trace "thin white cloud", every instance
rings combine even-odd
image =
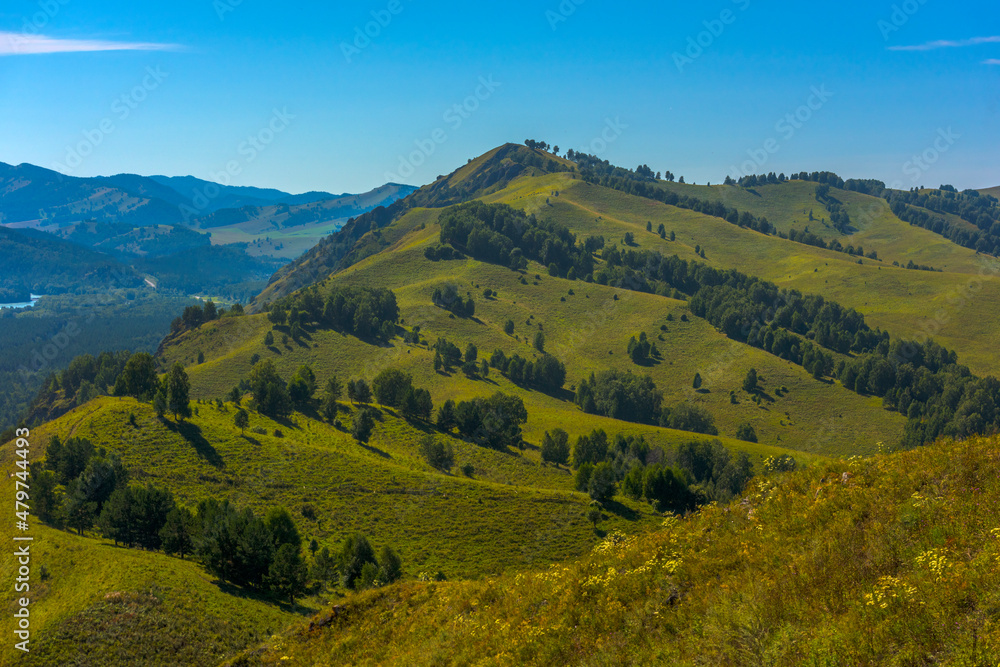
[[[181,49],[181,45],[171,44],[80,39],[61,39],[44,36],[0,31],[0,56],[30,55],[60,53],[101,52],[106,51],[172,51]]]
[[[988,59],[982,62],[982,64],[987,65],[1000,65],[1000,59]]]
[[[955,48],[973,46],[983,44],[996,43],[1000,43],[1000,36],[988,36],[986,37],[978,37],[961,40],[938,40],[918,45],[896,46],[889,47],[889,50],[896,51],[925,51],[946,48]]]

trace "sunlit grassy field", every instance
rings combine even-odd
[[[1000,598],[1000,484],[1000,458],[995,440],[974,439],[961,443],[944,443],[912,452],[836,462],[756,481],[741,500],[727,507],[711,506],[681,520],[671,519],[649,534],[608,539],[583,558],[549,568],[468,583],[406,583],[349,598],[326,628],[288,633],[266,645],[263,654],[246,655],[246,665],[313,664],[334,661],[360,665],[512,664],[827,665],[994,665],[1000,658],[1000,628],[995,617]]]

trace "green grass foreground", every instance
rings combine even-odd
[[[341,664],[368,665],[823,665],[995,665],[1000,658],[1000,456],[996,438],[942,443],[916,451],[827,463],[803,471],[754,480],[742,499],[727,506],[710,506],[683,519],[668,518],[659,529],[638,536],[611,535],[584,558],[534,571],[473,582],[405,583],[355,596],[297,629],[230,663],[234,665]]]

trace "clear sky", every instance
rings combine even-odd
[[[600,155],[615,163],[671,171],[691,182],[720,182],[728,173],[830,170],[848,177],[877,178],[902,187],[950,183],[960,188],[1000,186],[1000,3],[990,1],[884,0],[782,3],[747,0],[680,3],[579,0],[480,2],[397,0],[268,3],[261,0],[177,0],[155,3],[109,0],[7,0],[0,8],[0,162],[27,162],[81,176],[121,173],[185,175],[293,191],[360,192],[394,179],[420,186],[501,143],[531,138]]]

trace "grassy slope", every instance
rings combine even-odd
[[[241,661],[241,665],[324,664],[331,660],[358,665],[495,665],[518,664],[549,665],[666,664],[675,665],[994,665],[1000,660],[1000,514],[1000,458],[995,440],[945,443],[906,453],[829,464],[755,483],[742,500],[727,507],[713,506],[645,535],[606,542],[584,558],[547,569],[469,583],[405,583],[351,597],[338,608],[328,627],[291,632]]]
[[[399,550],[407,574],[441,570],[448,576],[471,577],[541,561],[556,561],[587,549],[596,538],[584,515],[590,500],[586,495],[572,491],[569,472],[526,463],[517,456],[483,449],[452,438],[458,466],[471,462],[475,468],[474,479],[434,472],[417,454],[422,432],[385,411],[367,446],[332,427],[299,415],[284,425],[252,412],[251,425],[267,429],[267,436],[233,428],[231,404],[221,411],[211,404],[195,404],[200,414],[181,426],[156,419],[148,405],[125,399],[104,398],[90,403],[32,432],[35,443],[47,443],[51,435],[88,437],[94,444],[120,453],[134,481],[169,487],[183,504],[192,505],[204,497],[230,498],[239,504],[253,506],[260,514],[273,504],[289,507],[303,535],[332,547],[348,534],[360,530],[379,544],[389,543]],[[611,523],[630,531],[653,515],[646,506],[625,502]],[[315,509],[316,521],[305,518],[301,511],[307,503]],[[348,428],[352,418],[346,407],[341,418]],[[129,425],[128,413],[136,414],[138,427]],[[280,429],[285,437],[273,437],[274,429]]]
[[[979,190],[980,193],[992,196],[1000,199],[1000,186],[989,188]]]
[[[235,243],[249,243],[247,254],[254,257],[261,256],[287,258],[297,257],[311,248],[321,239],[339,230],[347,219],[338,219],[327,222],[284,229],[248,229],[243,225],[212,229],[212,244],[223,245]]]
[[[401,555],[406,576],[443,571],[448,577],[467,578],[565,560],[585,552],[599,539],[585,517],[590,498],[573,491],[568,470],[540,466],[517,455],[490,451],[452,438],[458,466],[471,462],[475,470],[471,479],[430,470],[417,451],[422,432],[385,411],[368,445],[362,445],[345,433],[299,414],[287,423],[276,423],[252,412],[251,424],[267,429],[266,436],[249,431],[245,436],[232,426],[232,405],[220,410],[211,404],[195,404],[198,414],[183,426],[158,420],[147,405],[128,399],[100,398],[32,431],[32,460],[41,460],[52,435],[88,437],[97,445],[120,453],[133,481],[171,488],[180,503],[191,506],[204,497],[230,498],[261,513],[274,504],[289,507],[303,535],[333,549],[345,535],[358,531],[368,534],[375,545],[392,544]],[[115,548],[111,543],[35,525],[33,576],[37,582],[44,564],[51,577],[32,593],[32,630],[43,647],[30,664],[68,664],[71,658],[101,665],[162,664],[167,655],[173,664],[210,664],[286,626],[298,614],[316,611],[317,597],[294,609],[220,585],[198,565],[161,554]],[[634,532],[650,525],[655,516],[647,505],[620,498],[605,516],[604,528]],[[15,469],[10,446],[0,450],[0,467],[6,474]],[[345,405],[340,419],[349,427],[352,413]],[[307,504],[315,510],[315,521],[301,514]],[[11,554],[4,552],[4,570],[13,570]],[[138,654],[131,651],[129,641],[143,645]]]
[[[217,664],[223,657],[261,641],[318,608],[313,602],[294,608],[224,590],[196,563],[156,553],[118,548],[111,543],[35,525],[32,529],[32,578],[29,590],[32,639],[29,655],[14,650],[9,639],[0,651],[0,665],[93,665],[112,666]],[[8,602],[0,628],[6,638],[13,637],[13,602]],[[5,549],[0,561],[3,572],[13,572],[16,566],[10,549]],[[4,522],[5,543],[10,544],[8,523]],[[40,580],[41,567],[49,572],[47,581]]]
[[[739,228],[721,220],[555,175],[549,178],[562,179],[561,197],[552,199],[551,215],[582,235],[600,233],[614,240],[627,230],[633,231],[641,248],[693,258],[692,250],[697,244],[706,249],[708,263],[723,268],[733,268],[806,293],[818,293],[864,313],[871,326],[879,326],[900,337],[921,339],[927,335],[959,353],[960,360],[978,373],[992,372],[995,349],[1000,343],[1000,281],[996,261],[951,244],[925,257],[930,264],[948,264],[955,272],[930,272],[901,269],[867,259],[860,265],[848,255],[806,246]],[[915,248],[949,243],[925,231],[897,221],[902,244]],[[645,231],[645,221],[652,221],[654,229],[661,223],[678,235],[673,244]],[[870,234],[894,234],[872,223]],[[536,198],[527,206],[544,206],[544,197]],[[853,193],[842,193],[846,202]],[[871,246],[883,256],[878,244]]]
[[[979,269],[975,252],[957,245],[930,231],[911,226],[893,215],[887,203],[882,199],[847,190],[832,189],[830,194],[845,206],[850,215],[855,233],[843,235],[828,224],[829,212],[815,197],[816,184],[802,181],[790,182],[747,189],[734,186],[698,186],[664,183],[659,186],[682,195],[688,195],[712,201],[721,201],[727,205],[765,217],[781,231],[786,233],[793,228],[802,231],[807,227],[813,233],[827,240],[838,239],[842,245],[864,246],[866,252],[875,250],[886,265],[898,260],[903,265],[909,261],[959,273],[977,273]],[[808,216],[811,210],[815,219],[810,223]],[[948,220],[960,220],[952,215]]]
[[[430,262],[423,257],[424,246],[437,241],[437,226],[431,224],[404,237],[388,252],[372,256],[336,276],[339,282],[394,288],[406,326],[420,325],[422,334],[432,342],[442,335],[463,348],[472,341],[484,356],[498,348],[530,358],[534,352],[530,344],[540,325],[546,336],[546,349],[567,363],[569,388],[592,371],[613,368],[651,374],[664,393],[668,405],[687,400],[706,406],[716,417],[722,435],[732,437],[740,423],[749,422],[756,428],[760,442],[813,453],[846,454],[868,451],[879,440],[896,441],[904,422],[899,415],[882,410],[879,401],[844,391],[839,385],[818,382],[802,369],[756,349],[731,341],[697,317],[686,323],[679,321],[686,309],[682,301],[543,276],[540,267],[531,268],[529,285],[520,285],[520,275],[500,267],[473,261]],[[418,385],[429,387],[436,403],[487,394],[499,389],[521,395],[529,410],[526,439],[538,444],[546,430],[561,426],[574,436],[598,426],[610,432],[642,433],[660,445],[691,439],[691,434],[629,424],[583,414],[570,403],[570,391],[559,398],[521,389],[494,373],[488,381],[471,381],[459,372],[447,377],[432,370],[433,352],[423,346],[404,345],[398,338],[390,348],[379,348],[333,332],[315,332],[307,345],[265,349],[262,342],[269,325],[265,319],[223,321],[188,335],[166,350],[168,361],[192,362],[201,348],[212,361],[189,370],[198,397],[220,397],[248,371],[252,354],[274,359],[286,378],[302,363],[311,364],[321,386],[329,376],[373,378],[384,366],[400,367],[412,373]],[[450,282],[477,296],[488,286],[500,293],[491,301],[478,297],[476,319],[454,318],[429,303],[433,288]],[[654,338],[665,360],[647,369],[633,364],[626,355],[627,340],[643,331]],[[758,408],[741,389],[742,379],[751,366],[763,376],[768,400]],[[729,441],[732,446],[749,450],[755,457],[765,453],[759,446]],[[706,380],[702,393],[690,387],[696,371]],[[502,333],[505,320],[515,321],[515,338]],[[792,391],[780,398],[773,391],[783,385]],[[738,392],[738,404],[730,404],[729,390]],[[527,457],[537,462],[537,454],[529,451]],[[247,326],[245,336],[233,330]]]

